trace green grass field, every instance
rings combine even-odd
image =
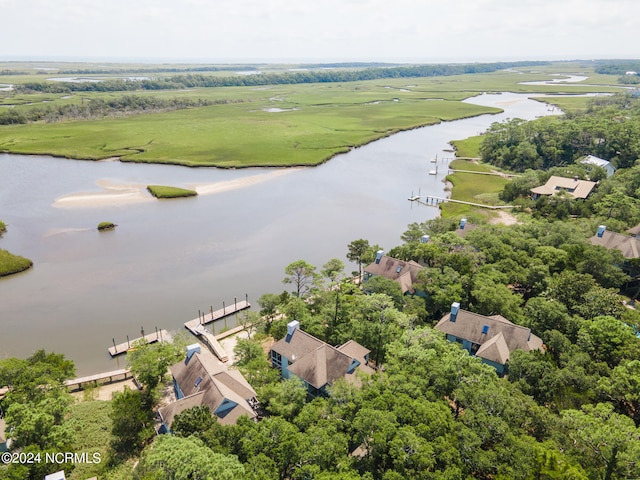
[[[0,152],[43,154],[82,159],[100,159],[119,156],[123,161],[226,167],[317,165],[338,154],[401,130],[498,111],[461,102],[466,98],[488,91],[559,93],[607,92],[620,91],[619,87],[611,86],[616,80],[615,76],[591,75],[588,65],[577,63],[564,64],[480,74],[422,78],[403,78],[354,82],[186,89],[177,91],[144,91],[128,92],[16,95],[6,91],[0,92],[0,104],[13,105],[16,111],[90,102],[94,97],[106,100],[124,95],[152,96],[165,99],[186,98],[217,103],[209,106],[159,113],[149,113],[100,119],[0,126]],[[552,79],[551,74],[560,72],[590,74],[589,83],[599,87],[568,87],[562,84],[537,86],[524,85],[520,82]],[[35,72],[30,75],[0,75],[0,83],[20,83],[46,80],[59,74]],[[263,66],[259,69],[284,70],[284,66]],[[10,65],[19,73],[20,65]],[[34,67],[26,64],[22,72]],[[216,75],[230,72],[210,72]]]
[[[498,198],[498,193],[502,191],[505,185],[509,180],[503,177],[490,175],[481,175],[470,173],[462,173],[458,172],[447,176],[447,180],[453,185],[451,199],[490,205],[502,205]],[[490,210],[463,204],[449,202],[440,205],[442,216],[456,218],[474,213],[485,216],[493,216]],[[496,169],[487,165],[464,160],[455,160],[450,163],[450,168],[458,170],[464,170],[480,172],[490,172]]]

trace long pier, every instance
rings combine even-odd
[[[112,357],[123,354],[135,347],[135,345],[141,342],[148,344],[164,341],[170,341],[171,337],[165,329],[157,330],[155,332],[132,339],[127,336],[127,341],[116,345],[114,338],[113,341],[114,345],[108,349],[109,353]]]
[[[120,369],[116,370],[74,379],[65,381],[64,385],[72,390],[82,390],[83,384],[112,383],[114,379],[118,380],[116,377],[123,377],[119,380],[124,380],[132,376],[130,369]],[[105,380],[109,380],[106,382],[100,382]]]
[[[423,205],[428,206],[437,206],[445,202],[450,202],[474,206],[484,208],[496,210],[503,209],[510,209],[516,207],[512,205],[505,205],[499,206],[482,204],[471,202],[464,201],[441,197],[426,195],[409,196],[408,200],[412,202],[417,202]]]

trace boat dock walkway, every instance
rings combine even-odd
[[[108,349],[109,353],[112,357],[123,354],[130,350],[138,342],[143,341],[148,344],[151,344],[160,341],[170,341],[171,337],[166,330],[162,329],[146,335],[136,338],[130,340],[127,335],[127,342],[115,345],[115,338],[113,341],[114,345]]]
[[[250,308],[251,304],[247,300],[239,301],[235,301],[233,305],[225,306],[221,309],[214,311],[212,307],[209,314],[200,312],[199,318],[194,319],[184,323],[186,328],[203,341],[218,358],[223,362],[228,362],[228,357],[223,347],[219,344],[218,339],[230,335],[229,331],[223,333],[217,336],[207,331],[204,326],[215,321],[234,314],[240,311]],[[240,331],[244,327],[236,327],[231,331]]]
[[[482,204],[446,198],[427,195],[418,195],[409,197],[408,200],[412,202],[417,202],[423,205],[430,206],[437,206],[445,202],[450,202],[474,206],[484,208],[496,210],[505,209],[510,209],[515,207],[512,205],[503,205],[499,206]]]
[[[65,386],[66,386],[72,390],[82,390],[84,384],[99,383],[111,383],[115,381],[125,380],[131,376],[131,372],[130,369],[121,369],[78,378],[64,381]]]
[[[224,349],[220,344],[212,333],[208,332],[202,324],[197,324],[193,326],[187,324],[191,322],[185,323],[185,327],[201,340],[204,344],[208,346],[213,353],[223,362],[228,362],[228,357]]]

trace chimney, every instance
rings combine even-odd
[[[378,264],[379,264],[384,253],[384,251],[383,250],[379,250],[376,252],[376,256],[375,263]]]
[[[602,238],[604,233],[606,230],[606,226],[604,225],[600,225],[598,228],[597,232],[597,236],[598,238]]]
[[[461,218],[459,227],[462,231],[465,227],[467,222],[467,220],[466,218]]]
[[[287,335],[288,337],[292,336],[295,330],[299,328],[299,321],[295,320],[293,320],[287,324]]]
[[[196,353],[200,353],[200,344],[196,343],[197,344],[192,344],[187,346],[186,349],[186,356],[185,363],[188,363],[192,356]]]
[[[428,243],[430,239],[430,236],[428,235],[423,235],[421,238],[421,243]]]
[[[451,304],[450,320],[451,322],[455,322],[460,308],[460,304],[459,302],[455,302]]]

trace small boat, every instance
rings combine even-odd
[[[452,149],[443,149],[444,152],[452,153],[455,151]]]
[[[431,159],[431,163],[437,163],[438,160],[437,155],[437,153],[435,157]]]
[[[429,175],[436,175],[437,173],[437,165],[435,169],[436,170],[431,170],[429,171]]]

